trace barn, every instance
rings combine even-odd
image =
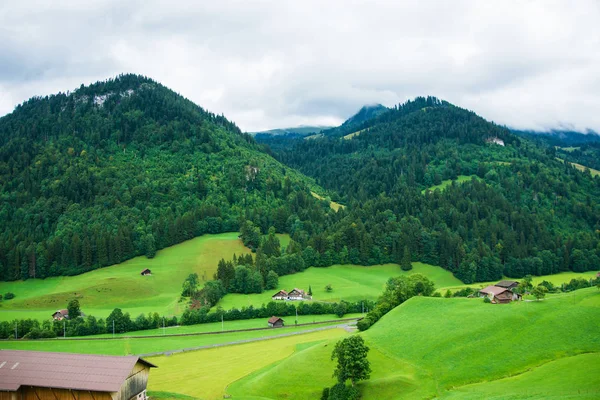
[[[510,289],[504,288],[499,286],[491,285],[479,291],[480,297],[489,297],[492,302],[501,304],[508,303],[514,300],[520,300],[521,298],[520,294],[513,293]]]
[[[150,369],[156,366],[136,356],[109,356],[63,353],[9,350],[0,350],[0,400],[146,400],[146,390]]]
[[[282,327],[284,326],[284,321],[283,319],[279,317],[274,316],[268,319],[268,326],[273,328]]]
[[[148,276],[152,274],[150,269],[147,268],[143,270],[142,269],[141,274],[143,276]]]
[[[285,290],[281,290],[272,296],[272,300],[284,300],[287,298],[288,294]]]

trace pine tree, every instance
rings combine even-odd
[[[403,257],[401,261],[401,269],[404,271],[408,271],[412,269],[411,256],[410,250],[409,250],[408,246],[405,246],[404,251]]]

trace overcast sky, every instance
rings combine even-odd
[[[600,0],[553,1],[346,1],[192,1],[171,6],[165,1],[18,1],[0,3],[0,116],[12,111],[16,105],[33,96],[56,93],[127,72],[147,75],[211,111],[223,114],[247,131],[311,124],[336,126],[366,103],[380,103],[389,106],[420,95],[433,95],[472,110],[497,123],[523,129],[566,128],[580,130],[590,128],[600,132]]]

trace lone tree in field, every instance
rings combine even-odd
[[[312,291],[311,285],[310,284],[308,290],[307,294],[310,296],[312,296],[313,292]],[[599,284],[599,289],[600,287],[600,282]]]
[[[405,246],[404,250],[404,254],[402,259],[401,262],[401,269],[405,271],[408,271],[412,269],[411,256],[408,246]]]
[[[353,335],[336,343],[334,350],[331,357],[332,361],[337,359],[337,366],[334,372],[333,376],[338,378],[339,383],[344,384],[349,379],[353,387],[359,381],[369,379],[371,371],[370,364],[367,358],[367,354],[369,349],[365,344],[363,338],[357,335]]]
[[[538,301],[541,299],[543,299],[548,291],[548,289],[544,286],[539,285],[532,290],[531,293],[536,299]]]
[[[80,306],[78,299],[74,299],[70,301],[69,302],[67,307],[69,319],[73,320],[81,315]]]

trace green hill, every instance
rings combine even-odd
[[[222,116],[212,114],[151,79],[135,75],[121,75],[116,78],[81,87],[73,92],[33,98],[16,107],[12,113],[0,118],[0,203],[0,281],[77,274],[124,261],[138,255],[153,256],[157,250],[204,234],[238,231],[241,217],[252,221],[265,233],[271,225],[281,233],[288,232],[292,221],[306,219],[308,211],[322,217],[328,212],[310,195],[309,186],[317,188],[309,179],[284,166],[262,151],[252,138]],[[288,222],[292,213],[297,217]]]
[[[487,390],[491,392],[490,398],[574,398],[583,394],[585,399],[597,396],[600,383],[597,372],[600,367],[600,340],[597,333],[600,328],[600,292],[595,288],[588,288],[539,302],[522,302],[499,306],[484,303],[479,299],[413,298],[386,315],[370,329],[362,334],[371,350],[369,356],[373,371],[371,380],[359,384],[364,400],[374,399],[471,398],[488,397]],[[334,342],[328,342],[295,354],[281,362],[260,370],[231,386],[229,391],[235,399],[256,396],[275,399],[293,395],[299,399],[312,399],[318,397],[322,388],[333,384],[333,363],[329,360]],[[578,369],[579,373],[560,373],[561,368],[570,366]]]

